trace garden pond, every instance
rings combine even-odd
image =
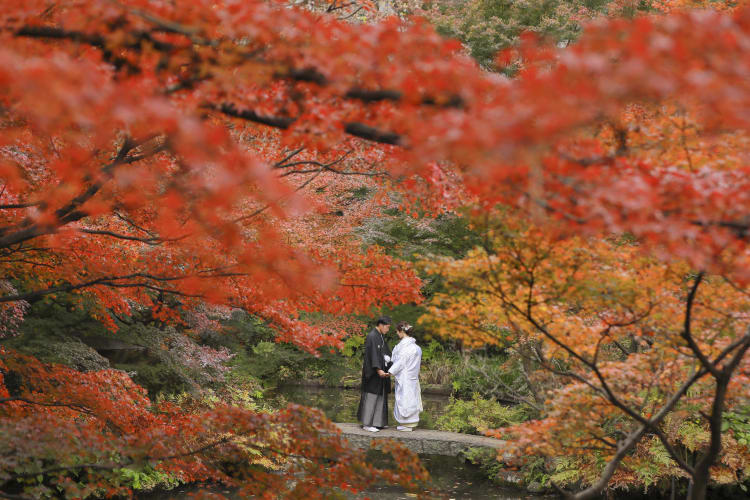
[[[432,482],[431,487],[435,498],[470,500],[519,500],[523,499],[538,500],[546,497],[527,493],[523,491],[498,487],[486,478],[477,467],[461,463],[457,458],[433,455],[422,455],[420,460],[430,473]],[[346,494],[350,500],[362,500],[366,498],[373,500],[411,500],[417,497],[413,494],[407,493],[399,486],[377,485],[358,495]],[[167,491],[159,491],[138,494],[135,499],[142,500],[161,500],[185,498],[201,489],[199,485],[186,485]],[[206,488],[212,492],[219,493],[233,500],[238,500],[242,498],[231,490],[218,486]]]
[[[446,499],[491,500],[541,499],[545,497],[514,489],[502,488],[491,482],[478,467],[463,462],[455,457],[432,455],[420,455],[422,462],[430,473],[433,492]],[[284,385],[266,394],[266,399],[275,404],[283,405],[289,402],[317,408],[323,411],[328,418],[335,422],[356,422],[356,415],[360,394],[359,389],[353,389],[291,385]],[[424,410],[419,424],[421,428],[434,429],[436,421],[445,411],[450,399],[447,395],[422,394]],[[347,496],[353,500],[368,498],[374,500],[399,500],[414,499],[415,495],[406,493],[401,487],[385,485],[377,485],[358,495]],[[183,497],[198,490],[198,486],[188,485],[169,491],[162,491],[138,495],[137,498],[143,500],[163,500]],[[231,490],[216,487],[215,491],[234,499]],[[389,412],[393,407],[393,393],[389,398]],[[389,425],[395,425],[391,413]]]
[[[456,457],[432,455],[420,455],[422,462],[430,473],[434,490],[442,494],[448,499],[465,499],[469,500],[492,499],[538,499],[544,497],[531,494],[521,490],[502,488],[493,483],[478,467],[463,462]],[[356,416],[360,395],[359,389],[290,385],[284,385],[267,395],[271,398],[276,398],[280,402],[286,401],[320,409],[334,422],[357,422]],[[420,416],[419,428],[436,429],[436,420],[446,412],[451,397],[446,394],[432,394],[423,392],[422,397],[424,410]],[[392,486],[378,486],[370,489],[364,494],[354,498],[369,498],[373,500],[409,499],[415,496],[404,493],[401,488]],[[392,391],[389,395],[389,426],[397,425],[392,416],[394,396]]]
[[[339,423],[357,422],[356,415],[361,392],[357,389],[311,386],[285,385],[265,395],[276,404],[283,405],[284,401],[321,409],[329,420]],[[422,398],[424,410],[420,416],[419,428],[435,429],[437,419],[445,413],[450,399],[448,395],[423,394]],[[389,395],[389,426],[397,425],[392,414],[394,402],[394,395],[392,391]]]

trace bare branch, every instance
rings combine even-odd
[[[698,359],[703,367],[711,373],[714,377],[719,378],[720,374],[716,366],[708,360],[706,356],[697,344],[691,333],[691,324],[692,312],[695,298],[698,288],[704,277],[704,272],[700,271],[696,277],[691,287],[687,296],[685,309],[684,324],[681,335],[686,341],[688,346]]]
[[[84,406],[73,403],[67,403],[53,402],[51,403],[33,400],[22,397],[9,397],[7,398],[0,398],[0,404],[11,402],[18,402],[40,406],[51,407],[66,407],[81,412],[81,413],[92,414],[92,411]]]
[[[38,202],[30,202],[28,203],[8,204],[0,205],[0,210],[11,209],[20,209],[27,208],[35,206],[38,206],[42,203]]]
[[[55,211],[56,223],[40,225],[28,218],[18,225],[0,228],[0,248],[5,248],[43,235],[55,233],[58,228],[86,217],[87,213],[80,210],[81,206],[96,195],[107,181],[111,178],[115,168],[121,165],[134,163],[165,149],[166,143],[159,144],[137,155],[127,156],[132,151],[144,144],[135,142],[127,137],[118,151],[114,160],[101,169],[102,178],[91,183],[89,187],[62,207]]]
[[[82,229],[78,229],[79,232],[94,235],[102,235],[125,240],[141,242],[150,245],[159,245],[162,243],[172,241],[178,241],[185,237],[164,239],[156,236],[150,237],[140,237],[131,235],[127,235],[105,230]]]

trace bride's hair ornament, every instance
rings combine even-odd
[[[412,329],[412,325],[411,325],[404,321],[402,321],[397,324],[397,330],[402,331],[407,333]]]

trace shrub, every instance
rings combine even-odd
[[[151,490],[156,488],[167,489],[173,489],[183,482],[177,476],[172,473],[162,471],[147,465],[142,468],[135,468],[128,467],[120,469],[121,477],[121,484],[128,486],[135,490]]]
[[[485,430],[513,425],[523,422],[526,418],[526,412],[524,408],[519,406],[505,406],[494,400],[482,399],[479,393],[474,393],[472,400],[462,400],[451,397],[446,413],[439,417],[436,423],[437,428],[441,430],[473,434],[479,434]]]
[[[17,350],[22,353],[32,355],[43,362],[62,364],[83,372],[107,369],[111,367],[109,361],[79,339],[71,336],[60,334],[54,334],[41,330],[35,330],[32,326],[24,327],[24,332],[17,336],[4,341],[3,345]]]
[[[471,397],[475,392],[487,399],[496,399],[509,402],[519,402],[530,395],[529,388],[516,363],[512,361],[508,361],[505,355],[496,354],[492,355],[475,352],[470,354],[455,358],[451,382],[454,394],[464,398]]]

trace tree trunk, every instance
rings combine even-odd
[[[692,480],[692,487],[689,493],[688,500],[705,500],[710,479],[710,467],[717,459],[721,450],[721,426],[723,418],[724,403],[730,378],[731,378],[731,370],[729,373],[723,372],[721,376],[716,380],[716,390],[712,407],[709,423],[711,438],[708,448],[705,453],[695,465]]]
[[[700,474],[700,477],[697,477],[693,480],[688,499],[691,500],[705,500],[707,494],[708,480],[709,479],[708,474]],[[696,476],[698,476],[698,472],[696,469]]]
[[[647,430],[647,426],[643,425],[633,431],[623,440],[618,444],[618,448],[616,454],[605,467],[599,479],[594,483],[584,490],[568,496],[574,500],[591,500],[597,498],[606,487],[609,481],[621,462],[630,451],[640,440]]]

